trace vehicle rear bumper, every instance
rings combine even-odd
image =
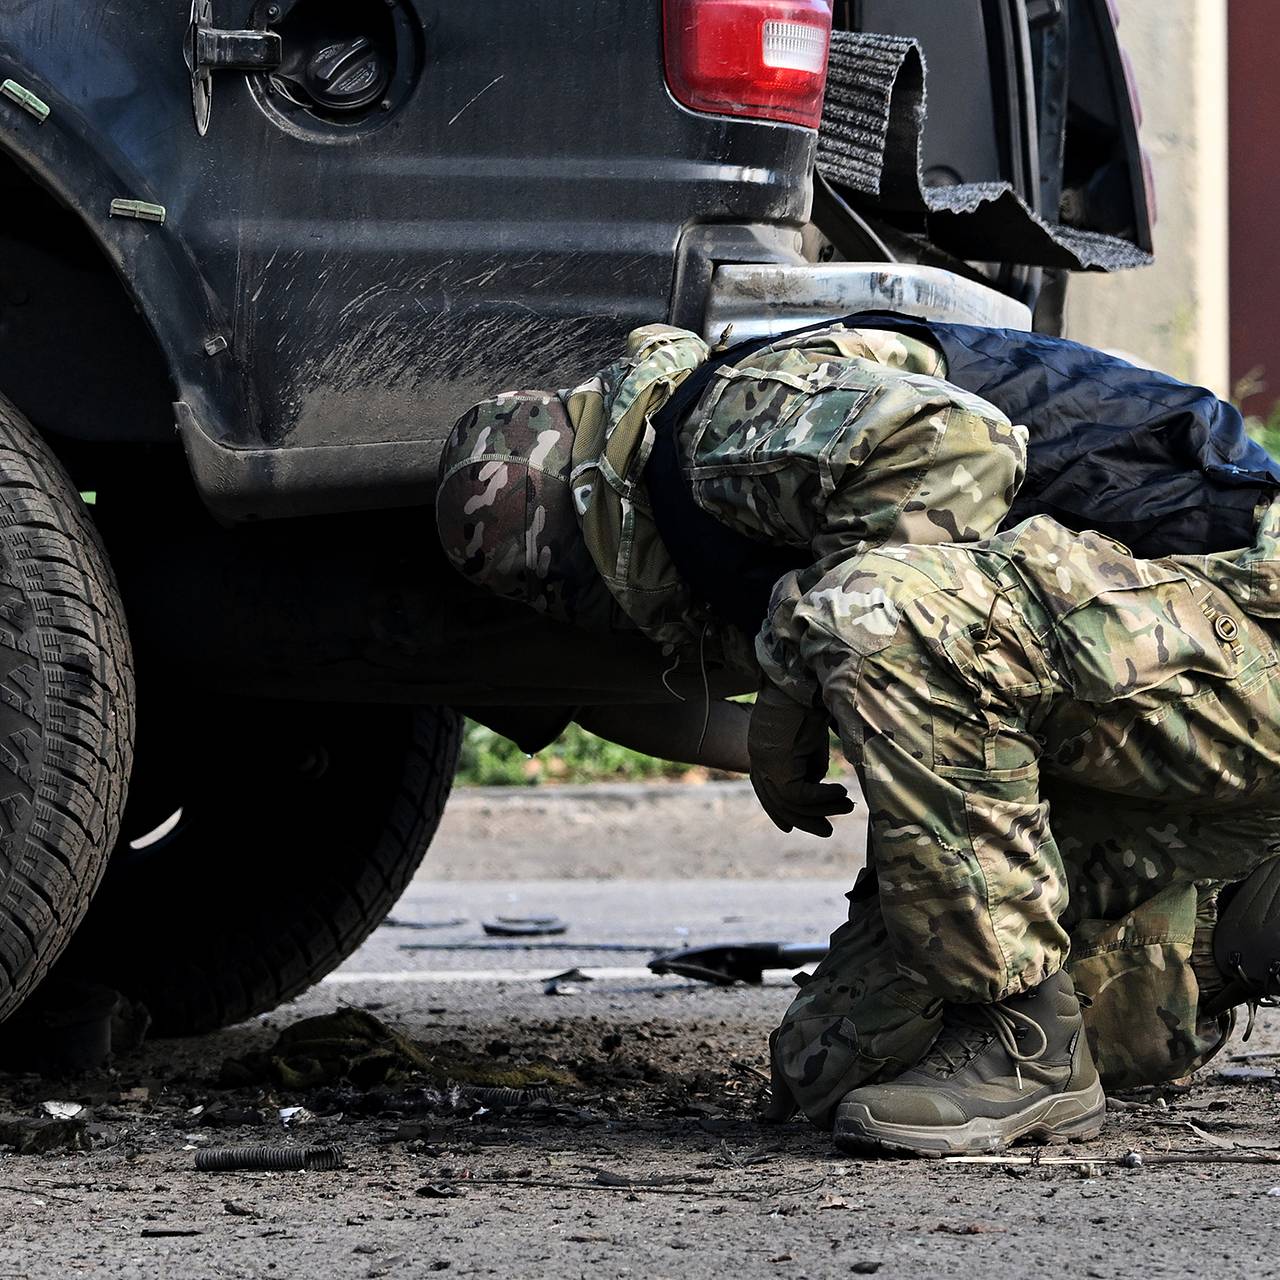
[[[715,342],[730,325],[734,341],[780,335],[799,327],[865,310],[888,310],[932,320],[1025,330],[1031,329],[1032,315],[1028,307],[991,288],[939,268],[915,264],[843,263],[826,264],[738,263],[716,265],[711,281],[702,324],[703,336]]]

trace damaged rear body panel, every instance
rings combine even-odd
[[[499,386],[561,386],[612,357],[627,329],[668,313],[684,227],[706,221],[766,224],[762,259],[798,258],[795,234],[809,212],[813,130],[694,113],[676,104],[663,82],[660,5],[567,1],[539,6],[536,22],[518,0],[459,6],[432,0],[331,5],[325,0],[219,3],[215,30],[174,2],[136,9],[94,2],[19,6],[0,29],[0,71],[51,108],[43,124],[9,101],[0,120],[0,149],[78,213],[125,281],[161,345],[174,380],[177,424],[205,500],[232,519],[386,504],[427,498],[439,442],[466,406]],[[0,383],[40,420],[38,381],[0,358]],[[163,209],[163,219],[111,215],[119,199]],[[334,41],[352,53],[335,72],[321,57]],[[193,72],[183,51],[197,37],[206,59]]]

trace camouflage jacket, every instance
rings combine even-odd
[[[1024,471],[1026,435],[989,404],[939,380],[941,358],[935,348],[892,332],[833,328],[781,340],[737,365],[722,368],[680,430],[679,446],[695,501],[713,517],[752,538],[810,548],[814,565],[779,582],[753,656],[770,678],[806,701],[816,696],[816,684],[778,645],[796,602],[833,564],[884,542],[974,540],[992,534],[1006,513]],[[674,389],[708,354],[695,335],[661,325],[632,333],[626,358],[571,393],[566,404],[576,427],[574,479],[587,545],[613,596],[636,625],[687,661],[712,655],[735,666],[754,666],[747,641],[705,617],[674,569],[649,514],[642,476],[653,440],[651,419]]]
[[[992,534],[1007,511],[1025,468],[1026,433],[986,402],[940,380],[942,357],[929,344],[888,331],[832,328],[784,339],[720,371],[680,428],[679,449],[695,499],[710,515],[750,537],[810,549],[813,567],[780,580],[761,634],[754,640],[706,614],[676,570],[652,520],[643,474],[654,439],[652,418],[682,381],[708,357],[708,346],[695,334],[660,324],[634,330],[623,358],[568,392],[507,394],[478,406],[459,423],[445,448],[437,513],[442,541],[455,566],[475,580],[568,620],[599,624],[598,601],[567,572],[576,554],[559,513],[571,503],[591,563],[624,617],[682,662],[724,664],[755,677],[759,668],[798,697],[813,700],[818,686],[791,658],[785,639],[794,605],[831,565],[882,543],[975,540]]]

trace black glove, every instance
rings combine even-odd
[[[785,833],[797,828],[815,836],[828,837],[833,833],[829,816],[851,812],[854,806],[842,784],[822,784],[829,762],[829,728],[825,709],[804,706],[771,684],[763,685],[751,714],[748,739],[752,785],[763,808],[776,826]]]

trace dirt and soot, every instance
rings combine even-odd
[[[797,883],[711,879],[704,858],[695,881],[528,882],[525,867],[496,868],[508,881],[417,881],[395,915],[409,923],[454,922],[440,929],[382,928],[339,976],[271,1015],[196,1039],[148,1041],[87,1078],[0,1075],[0,1276],[417,1276],[429,1273],[508,1276],[840,1276],[1266,1276],[1280,1273],[1280,1014],[1263,1009],[1249,1044],[1235,1043],[1195,1080],[1115,1099],[1101,1140],[1080,1147],[1016,1148],[1005,1161],[968,1163],[859,1160],[834,1151],[826,1135],[799,1121],[770,1128],[757,1118],[767,1087],[767,1034],[790,998],[786,974],[770,975],[764,986],[722,989],[642,974],[643,956],[604,954],[590,946],[647,936],[695,941],[764,933],[765,923],[818,937],[833,923],[843,879]],[[522,911],[553,904],[578,923],[561,949],[487,951],[473,914],[515,900]],[[337,1170],[199,1172],[199,1153],[244,1144],[341,1148]],[[671,876],[676,854],[647,864],[656,877]]]

